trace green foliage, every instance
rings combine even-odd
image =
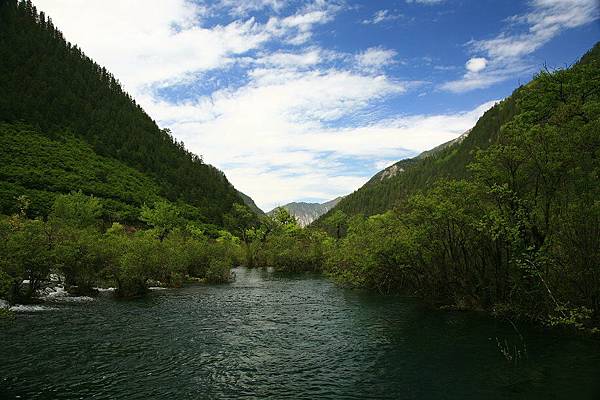
[[[63,275],[67,286],[67,290],[72,294],[76,294],[85,295],[94,293],[94,286],[110,258],[106,253],[107,249],[99,232],[92,229],[63,229],[60,232],[60,237],[56,242],[53,252],[53,267]]]
[[[52,260],[51,248],[52,244],[47,225],[43,220],[25,220],[17,216],[11,219],[6,233],[1,265],[3,269],[3,275],[10,277],[10,287],[7,294],[8,300],[12,302],[20,301],[29,302],[51,270]],[[27,288],[23,288],[24,279],[29,281]]]
[[[152,179],[116,160],[99,156],[84,142],[66,135],[59,140],[52,140],[25,126],[0,124],[0,208],[0,212],[6,214],[19,213],[19,207],[15,199],[24,195],[28,196],[30,204],[27,213],[31,217],[46,216],[50,213],[55,199],[62,194],[67,194],[76,191],[94,196],[102,206],[102,218],[132,223],[137,220],[140,206],[146,201],[151,202],[158,200],[159,187]]]
[[[228,230],[239,238],[240,238],[243,244],[244,252],[244,262],[247,267],[251,268],[255,266],[256,260],[256,244],[254,241],[256,234],[255,226],[258,224],[258,217],[246,206],[235,202],[231,211],[224,216],[225,225]]]
[[[593,316],[593,311],[585,307],[580,307],[569,309],[563,306],[560,306],[555,309],[555,314],[550,316],[548,321],[550,326],[572,327],[581,330],[585,330]],[[594,332],[598,332],[597,327]]]
[[[101,214],[101,206],[99,200],[91,196],[86,196],[80,191],[65,195],[61,195],[56,198],[53,205],[50,219],[69,226],[81,228],[94,226],[97,222]]]
[[[234,203],[231,211],[224,216],[225,227],[231,232],[239,237],[243,242],[247,243],[249,240],[248,234],[249,234],[248,230],[256,224],[257,218],[255,214],[246,206],[239,203]]]
[[[117,294],[126,297],[146,293],[148,280],[159,275],[168,255],[164,250],[164,246],[160,244],[151,235],[145,234],[141,234],[125,242],[125,253],[121,256],[118,267],[115,272],[114,277],[117,283]]]
[[[279,207],[274,210],[271,217],[274,223],[286,229],[297,229],[298,225],[296,218],[289,213],[284,207]]]
[[[338,209],[333,212],[329,214],[323,219],[321,224],[328,233],[333,236],[337,239],[339,239],[343,236],[347,229],[347,223],[348,217],[342,210]]]
[[[311,237],[293,230],[279,229],[276,221],[264,222],[258,253],[263,264],[292,270],[309,263],[302,258],[319,239],[324,246],[321,264],[327,273],[342,284],[379,290],[384,293],[397,291],[417,295],[435,304],[448,307],[492,310],[496,313],[525,317],[544,324],[588,330],[600,323],[600,78],[600,44],[572,69],[540,72],[535,79],[486,113],[463,141],[446,147],[433,154],[402,164],[405,170],[392,179],[375,179],[347,198],[315,224],[329,233],[329,239]],[[299,232],[318,232],[311,229]]]
[[[279,270],[292,272],[307,271],[317,272],[322,270],[324,256],[326,249],[325,235],[322,231],[303,229],[295,230],[282,230],[272,231],[262,245],[259,253],[262,265]]]
[[[253,265],[263,267],[268,267],[278,270],[291,272],[308,271],[321,271],[329,241],[327,236],[324,232],[317,230],[300,228],[295,218],[284,208],[279,208],[270,216],[265,216],[258,227],[247,229],[246,260],[251,256]]]
[[[161,241],[172,231],[178,226],[182,225],[182,221],[180,217],[180,211],[178,207],[165,201],[160,201],[155,203],[153,208],[150,208],[145,205],[142,206],[140,219],[154,228],[157,232],[159,240]]]
[[[230,265],[226,259],[212,259],[209,265],[208,269],[206,273],[206,278],[207,282],[214,283],[225,283],[231,281],[231,276]]]
[[[326,270],[334,279],[343,284],[358,287],[365,287],[387,293],[399,288],[409,289],[413,287],[410,281],[412,269],[411,262],[415,253],[413,237],[411,233],[392,212],[367,218],[360,216],[356,216],[349,221],[347,235],[341,240],[336,241],[326,260]]]
[[[10,309],[6,308],[0,308],[0,320],[5,319],[13,319],[15,318],[14,314]]]
[[[4,298],[8,298],[13,282],[13,278],[10,273],[11,268],[7,255],[8,248],[6,247],[13,230],[9,220],[0,216],[0,254],[4,254],[6,256],[0,258],[0,299]]]
[[[19,199],[20,212],[11,217],[0,218],[0,298],[5,298],[13,303],[35,301],[39,290],[48,283],[51,272],[61,277],[69,294],[90,295],[96,293],[95,286],[115,285],[117,296],[132,297],[145,294],[151,284],[179,287],[188,279],[219,283],[230,281],[230,268],[240,261],[240,247],[239,240],[224,230],[214,238],[204,235],[203,231],[188,221],[189,230],[180,227],[187,224],[182,220],[171,224],[180,211],[169,203],[157,203],[153,209],[145,208],[144,219],[156,228],[141,230],[115,223],[103,232],[99,223],[100,205],[96,198],[78,192],[57,197],[47,221],[26,219],[28,199]]]

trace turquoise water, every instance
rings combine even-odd
[[[286,276],[255,270],[236,269],[237,278],[234,284],[155,291],[145,299],[118,301],[106,294],[92,301],[58,302],[36,312],[18,312],[16,320],[0,322],[0,399],[201,399],[224,398],[331,399],[600,399],[600,344],[597,340],[561,336],[520,326],[522,340],[510,324],[475,313],[431,311],[410,300],[342,289],[322,278],[311,276]],[[498,342],[513,356],[520,351],[521,356],[509,361],[501,352]]]

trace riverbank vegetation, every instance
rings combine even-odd
[[[369,288],[384,293],[403,293],[416,295],[434,304],[463,309],[481,309],[503,315],[519,316],[550,325],[566,325],[581,328],[599,327],[600,321],[600,78],[599,49],[598,45],[580,63],[570,69],[540,72],[532,82],[516,91],[514,95],[488,111],[489,115],[513,114],[511,118],[500,126],[497,136],[483,148],[474,149],[462,178],[438,178],[409,196],[398,196],[396,204],[390,211],[369,216],[347,214],[337,207],[313,227],[299,233],[281,222],[275,230],[264,226],[256,252],[263,265],[282,269],[297,270],[297,265],[307,265],[309,269],[320,269],[344,285]],[[428,165],[441,162],[464,150],[459,143],[427,161]]]
[[[77,192],[57,197],[46,219],[28,217],[29,201],[26,197],[19,198],[19,213],[0,219],[0,297],[12,303],[23,303],[34,302],[42,287],[49,284],[52,276],[59,277],[70,294],[83,295],[95,294],[97,286],[115,286],[117,296],[132,297],[146,293],[151,284],[177,287],[187,280],[203,281],[217,283],[230,281],[230,267],[238,263],[240,246],[237,239],[226,231],[217,229],[213,226],[190,222],[181,217],[180,211],[175,205],[165,202],[158,202],[152,207],[143,206],[140,223],[146,223],[137,227],[114,223],[108,225],[98,217],[102,214],[99,199]]]
[[[35,302],[40,290],[54,278],[60,279],[70,294],[91,294],[99,287],[115,286],[117,296],[130,297],[144,294],[152,284],[176,287],[187,281],[228,282],[233,264],[281,270],[323,272],[343,285],[418,296],[434,305],[466,309],[480,309],[503,315],[519,316],[545,324],[593,328],[600,324],[600,44],[569,69],[544,71],[487,112],[463,140],[427,157],[406,163],[406,170],[391,178],[372,182],[347,197],[312,226],[303,230],[282,208],[271,217],[259,216],[248,208],[223,173],[190,152],[166,130],[160,129],[109,73],[68,42],[45,15],[38,13],[30,1],[0,1],[0,76],[0,179],[0,298],[13,302]]]
[[[505,106],[515,115],[502,125],[491,143],[474,151],[463,178],[441,178],[409,196],[399,198],[393,209],[376,215],[348,214],[336,208],[314,226],[304,229],[282,208],[269,217],[257,215],[240,203],[222,216],[223,227],[200,222],[184,207],[158,197],[151,207],[141,204],[134,215],[136,224],[113,223],[101,199],[76,192],[56,197],[47,215],[41,217],[26,196],[18,197],[13,215],[0,220],[0,296],[12,302],[32,302],[41,286],[54,274],[61,276],[71,294],[93,293],[97,286],[115,285],[118,296],[130,297],[145,293],[153,282],[175,287],[190,279],[222,283],[230,278],[230,267],[238,264],[294,272],[302,271],[323,272],[342,285],[417,296],[437,306],[484,310],[501,315],[523,317],[546,325],[596,329],[600,324],[600,160],[600,71],[595,57],[570,69],[540,73],[533,81],[487,113],[502,114]],[[459,143],[427,161],[434,164],[462,151]]]

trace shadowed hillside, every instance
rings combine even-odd
[[[159,195],[173,202],[181,202],[194,207],[210,222],[221,223],[223,214],[230,210],[234,202],[243,201],[221,171],[203,162],[201,157],[191,153],[165,129],[161,129],[124,90],[112,74],[89,58],[77,47],[66,41],[61,33],[43,13],[38,13],[30,1],[2,0],[0,4],[0,77],[0,123],[26,123],[38,133],[52,140],[61,140],[67,133],[86,142],[98,156],[111,158],[145,175],[157,185]],[[25,189],[56,191],[57,187],[46,187],[41,183],[35,187],[25,185]],[[81,189],[87,191],[86,187],[75,183],[72,187],[59,189],[64,191]],[[10,212],[3,201],[1,212]],[[119,194],[105,194],[109,197],[119,197]],[[14,192],[24,192],[14,185]]]

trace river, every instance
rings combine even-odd
[[[334,399],[600,399],[600,342],[589,338],[563,336],[519,325],[522,339],[508,321],[494,319],[478,313],[427,310],[414,300],[339,288],[324,278],[307,275],[288,275],[238,268],[236,282],[227,285],[199,286],[154,291],[146,298],[126,301],[114,299],[106,293],[93,300],[69,301],[62,300],[31,310],[19,311],[14,321],[0,321],[0,399],[210,399],[215,398]]]

